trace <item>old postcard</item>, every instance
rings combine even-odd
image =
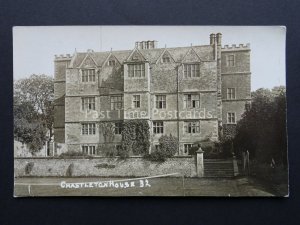
[[[47,26],[35,27],[13,27],[14,79],[14,197],[35,196],[244,196],[288,196],[288,171],[286,115],[285,56],[285,27],[273,26],[257,27],[237,26]]]

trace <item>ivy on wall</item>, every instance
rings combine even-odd
[[[122,133],[122,148],[120,152],[119,151],[120,157],[125,158],[132,154],[135,155],[143,155],[148,154],[149,149],[150,145],[150,134],[149,130],[150,128],[148,122],[145,120],[127,120],[129,121],[124,121]]]
[[[102,122],[99,124],[100,128],[99,131],[103,133],[104,142],[106,143],[110,143],[113,142],[113,141],[115,137],[115,128],[114,123],[110,122]]]

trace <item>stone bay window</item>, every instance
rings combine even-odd
[[[95,135],[96,133],[96,124],[94,123],[82,123],[82,135]]]
[[[133,95],[133,107],[136,108],[140,108],[140,95]]]
[[[164,132],[164,126],[163,121],[154,121],[153,124],[153,133],[156,134],[163,134]]]
[[[81,70],[82,74],[82,82],[95,82],[95,69],[83,69]]]
[[[82,110],[95,110],[95,97],[83,97],[82,100]]]
[[[123,95],[114,95],[116,96],[111,96],[110,98],[111,106],[111,110],[119,110],[123,109]]]
[[[236,122],[236,117],[235,112],[228,112],[227,115],[227,123],[230,124],[235,124]]]
[[[145,77],[145,64],[143,63],[140,63],[136,64],[128,64],[128,77]]]
[[[166,95],[156,95],[156,108],[159,109],[165,109],[166,107]]]
[[[189,134],[196,133],[200,133],[200,122],[198,121],[193,121],[191,122],[185,122],[184,129],[185,129],[185,133],[191,133]]]
[[[187,78],[200,77],[200,64],[184,64],[184,78]]]
[[[200,95],[198,94],[185,94],[184,97],[184,108],[188,109],[189,108],[200,108]]]
[[[82,153],[86,154],[87,155],[96,155],[96,146],[92,145],[83,145],[82,148]]]

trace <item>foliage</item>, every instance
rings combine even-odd
[[[105,143],[109,143],[113,142],[113,141],[115,137],[115,127],[113,123],[111,122],[101,122],[99,125],[101,129],[98,129],[102,132],[103,132],[104,141]]]
[[[23,143],[27,143],[33,155],[41,149],[46,142],[47,142],[49,148],[49,143],[53,134],[52,130],[54,118],[53,116],[54,112],[53,99],[54,91],[53,78],[45,75],[32,75],[28,78],[22,79],[15,81],[14,86],[14,136]],[[49,138],[47,138],[47,131],[49,131]]]
[[[269,163],[273,159],[278,163],[287,164],[287,151],[286,128],[286,104],[285,87],[276,87],[271,90],[267,89],[259,89],[252,94],[252,102],[251,107],[247,109],[242,118],[237,125],[237,134],[234,139],[234,148],[240,155],[243,151],[248,150],[250,154],[250,158],[255,159],[262,163]]]
[[[149,130],[150,128],[148,122],[145,120],[129,120],[124,122],[123,126],[122,135],[122,148],[120,152],[119,153],[121,158],[127,158],[130,154],[139,155],[143,155],[147,154],[150,146],[150,134]]]
[[[114,157],[118,155],[118,150],[116,149],[114,145],[110,144],[101,144],[103,145],[99,145],[97,149],[98,154],[103,154],[108,157]]]
[[[170,134],[169,136],[165,135],[162,135],[159,139],[159,151],[164,152],[166,157],[171,157],[175,155],[178,150],[178,146],[179,146],[177,138],[173,136]]]
[[[155,151],[150,154],[148,154],[144,156],[146,160],[147,159],[151,161],[158,162],[164,162],[166,159],[167,158],[164,152],[160,151]]]
[[[178,150],[179,145],[178,142],[177,138],[173,136],[170,133],[169,137],[168,135],[162,135],[159,140],[159,148],[155,151],[150,154],[151,155],[146,155],[146,158],[150,159],[152,161],[162,161],[162,162],[166,160],[166,158],[169,158],[175,155]]]
[[[88,155],[87,154],[80,151],[66,151],[68,152],[61,153],[59,156],[59,158],[63,158],[65,159],[72,158],[81,157],[88,158],[92,158],[92,156]]]
[[[150,128],[148,122],[145,120],[141,120],[143,121],[136,121],[136,127],[135,131],[136,133],[135,137],[136,137],[135,141],[133,145],[133,154],[136,155],[144,155],[148,153],[149,152],[150,142],[150,134],[149,130]]]
[[[67,177],[71,177],[73,175],[74,171],[74,165],[72,162],[68,167],[66,171],[66,175]]]
[[[25,174],[28,175],[30,174],[34,166],[34,162],[30,162],[26,164],[25,169]]]

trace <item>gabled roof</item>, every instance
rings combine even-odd
[[[170,53],[166,47],[161,53],[159,57],[157,59],[155,63],[158,63],[165,54],[169,55],[174,62],[175,62],[175,60]]]
[[[186,61],[184,60],[189,60],[188,58],[189,56],[192,57],[196,58],[198,62],[199,61],[200,62],[201,60],[199,56],[195,51],[192,46],[191,48],[190,46],[190,48],[187,52],[185,56],[183,57],[182,62]],[[192,61],[195,61],[193,58]]]
[[[159,58],[167,51],[174,60],[176,62],[181,63],[189,53],[191,51],[202,61],[213,60],[213,47],[209,45],[204,45],[202,46],[184,47],[166,48],[144,49],[139,49],[135,48],[132,50],[109,51],[103,52],[84,52],[86,53],[79,52],[75,53],[71,61],[70,66],[74,68],[79,67],[83,62],[87,55],[91,56],[97,66],[102,66],[110,55],[116,56],[114,57],[122,64],[129,59],[134,52],[138,52],[144,59],[148,61],[152,64],[156,63]]]
[[[118,64],[122,64],[120,62],[115,56],[112,52],[110,52],[106,59],[104,61],[101,66],[104,67],[102,66],[106,66],[104,65],[110,60],[108,59],[112,58],[116,59]]]
[[[97,66],[98,66],[98,65],[94,59],[91,53],[89,52],[88,52],[85,57],[80,64],[79,67],[82,67],[85,61],[89,58],[90,58],[93,63]]]
[[[133,58],[133,56],[138,56],[140,58],[139,61],[146,61],[147,59],[145,57],[138,48],[135,47],[125,61],[135,61],[131,58]]]

